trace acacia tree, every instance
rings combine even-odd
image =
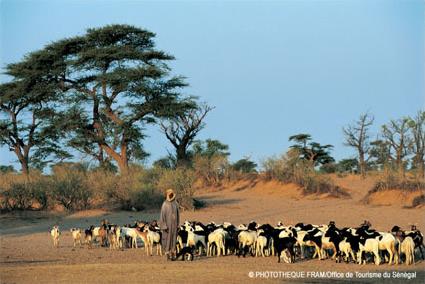
[[[171,61],[174,57],[156,49],[153,41],[154,33],[128,25],[111,25],[100,28],[88,29],[86,34],[58,41],[48,45],[40,52],[54,59],[51,70],[51,76],[65,96],[64,102],[69,106],[59,117],[63,124],[62,128],[67,130],[66,135],[69,145],[103,162],[105,152],[118,166],[121,172],[127,171],[129,159],[141,159],[147,156],[142,147],[143,134],[142,130],[146,124],[155,122],[157,117],[167,117],[175,115],[180,106],[179,100],[181,96],[177,90],[182,87],[186,86],[182,77],[172,77],[166,62]]]
[[[419,111],[414,118],[409,118],[408,123],[412,137],[412,144],[411,144],[413,155],[414,153],[413,162],[413,167],[418,170],[419,176],[423,178],[425,175],[425,159],[424,161],[425,155],[425,111]]]
[[[345,136],[345,145],[354,148],[357,152],[358,156],[358,160],[359,170],[362,177],[365,178],[366,174],[367,160],[366,156],[370,150],[369,133],[369,127],[373,124],[374,118],[370,113],[366,113],[360,115],[359,119],[353,123],[343,128],[343,132]]]
[[[26,175],[29,173],[30,167],[41,168],[53,160],[46,159],[53,156],[62,160],[71,156],[66,151],[62,150],[58,142],[58,128],[51,125],[49,120],[54,114],[55,105],[50,100],[52,93],[51,86],[45,82],[36,81],[26,73],[26,78],[16,78],[11,82],[0,85],[0,145],[4,145],[8,146],[10,151],[14,152],[21,166],[22,173]],[[13,76],[17,70],[16,66],[7,66],[7,74]],[[32,71],[32,76],[38,71]]]
[[[320,164],[325,164],[330,163],[335,161],[333,157],[330,156],[330,151],[334,146],[329,144],[327,145],[322,145],[319,143],[311,141],[312,139],[310,134],[298,134],[289,137],[289,141],[294,141],[296,144],[289,147],[296,150],[299,154],[301,159],[308,161],[312,168]]]
[[[188,149],[192,144],[197,135],[205,126],[204,119],[206,116],[213,108],[205,104],[193,108],[189,108],[188,110],[173,117],[161,123],[161,130],[174,147],[176,152],[175,156],[177,166],[187,166],[190,160],[190,156]]]
[[[405,163],[405,159],[407,155],[408,157],[411,140],[409,136],[409,129],[408,125],[409,119],[407,118],[404,118],[396,120],[392,120],[387,124],[382,126],[382,133],[383,137],[389,145],[390,149],[390,158],[394,163],[399,173],[404,175]]]

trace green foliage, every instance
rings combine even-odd
[[[157,160],[153,162],[153,167],[156,168],[168,169],[172,169],[176,167],[176,160],[173,156],[169,155],[171,156],[164,157]]]
[[[0,172],[3,173],[12,173],[16,172],[13,166],[11,165],[0,165]]]
[[[215,156],[219,156],[226,157],[230,155],[231,154],[227,151],[229,150],[229,146],[219,141],[219,140],[208,139],[204,141],[198,140],[193,143],[192,151],[194,156],[202,156],[206,157],[211,158]]]
[[[232,164],[231,166],[233,170],[238,171],[242,173],[253,173],[257,172],[256,170],[257,164],[249,159],[250,158],[243,158]]]
[[[25,183],[13,183],[9,190],[3,192],[3,201],[4,205],[2,207],[8,210],[20,210],[31,209],[32,203],[32,196],[31,191]]]
[[[338,162],[337,167],[337,171],[343,173],[354,173],[358,171],[358,160],[354,158],[349,158],[351,159],[343,159]]]
[[[55,200],[65,207],[68,210],[77,210],[89,208],[90,203],[90,199],[92,196],[92,192],[88,187],[86,183],[85,175],[84,171],[75,168],[65,167],[54,167],[54,175],[52,178],[52,189]]]
[[[323,165],[329,163],[336,161],[331,156],[329,151],[332,150],[333,146],[328,144],[329,145],[322,145],[319,143],[311,141],[312,140],[311,135],[307,134],[298,134],[289,137],[289,141],[295,142],[295,144],[289,147],[297,150],[299,154],[301,159],[308,161],[313,167],[319,165]]]
[[[49,193],[49,184],[45,179],[33,178],[28,180],[28,179],[13,181],[7,188],[3,188],[1,194],[2,200],[2,204],[1,208],[8,211],[15,210],[35,210],[33,209],[42,210],[47,209],[50,200]]]
[[[50,85],[41,78],[35,78],[32,76],[42,76],[37,71],[31,71],[29,77],[16,78],[11,82],[5,83],[0,85],[0,146],[6,146],[15,153],[21,165],[23,173],[28,174],[30,167],[41,169],[47,164],[55,160],[72,157],[60,146],[59,131],[61,130],[53,125],[51,119],[55,114],[56,104],[53,97],[53,92]],[[16,66],[12,65],[8,65],[6,69],[8,73],[15,71]]]
[[[169,74],[170,69],[165,63],[174,59],[174,57],[156,49],[153,41],[155,34],[146,30],[127,25],[110,25],[105,27],[88,29],[86,34],[52,43],[45,48],[59,56],[58,62],[63,62],[65,77],[60,80],[69,106],[68,110],[61,114],[61,120],[65,122],[63,126],[68,130],[68,145],[84,153],[94,157],[102,164],[105,159],[105,153],[116,162],[121,170],[126,169],[129,160],[139,161],[145,159],[147,154],[143,149],[141,143],[144,138],[143,129],[144,125],[155,122],[157,117],[171,117],[183,110],[178,90],[186,85],[182,77],[174,77]]]

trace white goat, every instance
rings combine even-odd
[[[357,254],[357,259],[359,264],[366,264],[366,260],[362,258],[362,253],[365,252],[370,252],[374,254],[375,264],[378,265],[380,264],[379,247],[379,243],[377,239],[366,239],[364,245],[361,243],[359,243],[359,250]]]
[[[55,225],[51,230],[50,233],[53,240],[53,245],[54,247],[58,247],[59,245],[59,239],[60,233],[59,226]]]
[[[406,262],[405,260],[406,265],[408,265],[415,264],[415,260],[414,251],[415,245],[413,239],[409,236],[410,237],[406,237],[402,242],[400,246],[400,252],[405,254],[406,258]]]
[[[80,247],[82,244],[81,240],[82,234],[82,230],[77,228],[73,228],[70,230],[73,240],[73,245],[75,248],[77,243],[78,243]]]

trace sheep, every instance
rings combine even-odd
[[[340,250],[340,255],[344,254],[344,261],[348,263],[350,255],[354,262],[355,261],[356,261],[355,255],[351,247],[351,245],[347,240],[347,238],[345,238],[338,244],[339,252]]]
[[[225,247],[225,240],[227,233],[224,229],[220,228],[214,231],[208,235],[207,254],[207,256],[212,256],[213,244],[215,244],[217,248],[217,256],[220,256],[221,254],[225,255],[226,254]]]
[[[359,243],[359,249],[357,253],[357,256],[358,264],[366,264],[366,260],[363,260],[362,256],[363,252],[370,252],[374,254],[375,262],[376,266],[380,264],[379,247],[379,242],[377,239],[371,238],[368,239],[360,238]]]
[[[239,251],[238,256],[239,256],[243,253],[243,257],[245,257],[247,252],[250,248],[252,252],[255,252],[255,247],[257,236],[257,231],[248,230],[246,231],[241,231],[238,237],[239,247]]]
[[[53,240],[53,246],[57,248],[59,247],[59,240],[60,232],[59,227],[60,226],[56,225],[51,229],[50,234]]]
[[[267,243],[268,245],[268,240],[266,236],[260,235],[259,235],[256,240],[256,245],[255,243],[256,250],[255,255],[257,258],[260,254],[263,257],[265,257],[265,254],[268,255],[268,248]]]
[[[73,246],[75,249],[77,242],[81,248],[82,243],[81,240],[82,234],[82,230],[77,228],[73,228],[71,229],[70,230],[73,240]]]
[[[407,236],[401,243],[400,248],[400,252],[405,254],[406,258],[406,262],[405,260],[406,265],[411,265],[412,263],[415,264],[415,258],[414,254],[415,244],[412,238],[413,237]]]

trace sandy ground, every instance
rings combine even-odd
[[[0,252],[0,283],[187,283],[239,283],[244,280],[252,283],[271,282],[304,282],[308,283],[331,282],[358,282],[425,283],[425,261],[419,261],[415,266],[364,265],[337,263],[330,260],[308,260],[289,264],[277,263],[276,257],[256,258],[252,257],[240,258],[233,256],[215,257],[211,258],[201,257],[192,262],[168,262],[161,256],[146,256],[143,248],[118,251],[97,247],[90,249],[78,247],[74,249],[69,231],[71,227],[87,227],[91,224],[98,224],[103,217],[117,224],[129,223],[137,219],[158,219],[158,212],[109,212],[98,210],[91,210],[66,216],[58,214],[34,213],[9,214],[0,216],[1,247]],[[347,199],[335,199],[322,196],[302,196],[296,186],[279,184],[274,182],[248,181],[231,185],[219,190],[215,189],[208,189],[198,193],[198,197],[207,203],[206,208],[195,212],[182,212],[182,219],[217,222],[229,221],[236,224],[248,222],[252,220],[274,224],[279,221],[289,224],[300,222],[322,224],[334,219],[339,227],[348,226],[356,226],[366,219],[370,220],[375,229],[387,231],[395,224],[405,228],[414,222],[420,229],[425,230],[425,208],[404,209],[400,205],[382,206],[365,205],[361,200],[373,182],[369,180],[362,181],[354,177],[341,179],[335,178],[340,185],[348,189],[353,198]],[[48,231],[54,223],[59,223],[63,232],[59,249],[53,248]],[[310,272],[323,272],[334,273],[333,278],[314,277]],[[389,272],[389,279],[384,279],[384,272]],[[392,274],[407,271],[411,274]],[[369,276],[363,273],[382,273]],[[405,279],[409,275],[414,279]],[[353,274],[351,279],[349,273]]]

